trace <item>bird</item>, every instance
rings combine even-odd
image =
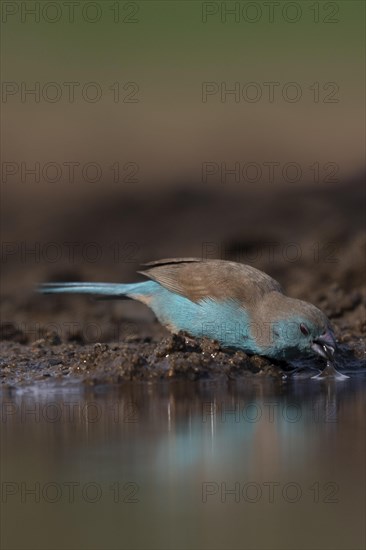
[[[267,274],[249,265],[226,260],[191,258],[172,258],[142,264],[146,269],[137,272],[147,277],[147,281],[132,283],[55,282],[41,284],[38,289],[42,293],[88,294],[106,298],[129,298],[142,302],[152,310],[160,323],[173,333],[182,332],[196,338],[206,338],[217,341],[222,348],[239,349],[250,355],[256,354],[275,360],[286,361],[303,356],[317,355],[331,361],[336,350],[336,340],[329,320],[322,311],[310,303],[287,296],[278,282]]]

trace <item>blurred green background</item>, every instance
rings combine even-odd
[[[357,173],[364,167],[364,2],[350,0],[337,2],[227,2],[169,1],[107,2],[78,2],[73,11],[62,2],[3,2],[2,75],[4,83],[2,101],[3,132],[6,142],[3,151],[3,161],[33,163],[98,162],[104,173],[94,190],[104,192],[114,173],[110,167],[115,164],[137,163],[139,185],[173,185],[179,181],[200,182],[202,162],[298,162],[305,171],[310,164],[338,162],[343,177]],[[253,81],[257,86],[246,90],[251,98],[259,88],[263,95],[256,103],[229,95],[221,101],[219,92],[202,101],[203,82],[225,83],[229,90],[238,82],[242,87]],[[283,88],[289,82],[297,83],[302,95],[298,102],[284,101]],[[36,81],[40,87],[38,104],[33,94],[22,97],[21,88],[34,88]],[[7,192],[17,192],[16,175],[8,178]],[[41,186],[25,185],[21,189],[23,197],[30,190],[33,197]],[[74,103],[70,103],[67,82],[76,82]],[[268,99],[268,82],[277,82],[272,103]],[[101,98],[93,103],[97,88],[85,86],[89,82],[96,82]],[[10,81],[20,88],[14,94],[6,87]],[[47,185],[41,192],[53,194],[55,185]],[[54,82],[62,96],[55,102],[56,88],[48,85]],[[293,96],[297,89],[289,87],[288,95]],[[68,179],[66,168],[59,181]],[[337,87],[322,88],[330,82]],[[77,179],[79,192],[82,178]],[[30,176],[25,183],[34,182]]]

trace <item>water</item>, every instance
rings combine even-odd
[[[348,380],[349,376],[341,373],[335,368],[334,353],[334,349],[327,346],[328,345],[323,345],[324,357],[327,357],[326,366],[318,375],[313,376],[312,379],[319,380],[327,379],[329,381],[335,380],[339,381],[343,381]]]
[[[334,363],[328,360],[326,364],[326,367],[318,374],[312,377],[312,379],[317,380],[322,380],[326,379],[329,381],[344,381],[350,378],[349,377],[348,375],[343,374],[336,370]]]
[[[292,378],[282,381],[273,381],[257,376],[244,381],[124,384],[117,387],[102,387],[41,384],[21,390],[2,392],[1,478],[2,500],[2,547],[8,549],[234,549],[360,549],[365,547],[365,494],[366,432],[365,410],[366,376],[360,373],[342,382]]]

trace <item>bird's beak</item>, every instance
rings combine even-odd
[[[336,348],[336,343],[335,338],[333,332],[328,328],[323,334],[313,341],[311,348],[315,352],[324,358],[328,360],[332,361]]]

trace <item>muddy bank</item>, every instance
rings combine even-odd
[[[49,334],[30,345],[22,345],[10,342],[2,347],[7,357],[7,365],[3,362],[1,376],[5,384],[20,384],[47,378],[60,379],[77,379],[87,384],[116,383],[129,380],[187,379],[192,380],[210,378],[234,378],[253,373],[260,373],[280,377],[282,371],[266,359],[259,357],[248,357],[245,353],[224,351],[214,342],[207,340],[197,341],[187,338],[183,335],[169,335],[156,342],[149,338],[137,338],[125,343],[100,343],[84,345],[72,343],[62,343],[56,334]]]
[[[99,343],[89,344],[72,341],[63,341],[56,332],[45,332],[44,337],[29,343],[26,335],[12,324],[8,323],[2,326],[2,335],[5,340],[1,344],[0,376],[2,385],[13,387],[41,380],[78,381],[90,385],[119,383],[125,381],[134,381],[180,380],[200,380],[204,379],[221,380],[240,379],[249,376],[264,376],[284,380],[291,376],[296,376],[301,372],[308,377],[325,367],[324,361],[318,357],[302,359],[291,364],[276,362],[263,357],[247,355],[243,352],[223,349],[215,342],[206,339],[195,340],[183,334],[175,335],[168,334],[164,329],[152,331],[161,332],[161,337],[126,336],[124,342]],[[342,333],[337,322],[335,326],[339,347],[336,360],[337,367],[346,372],[353,373],[363,370],[365,353],[362,336],[349,333]]]

